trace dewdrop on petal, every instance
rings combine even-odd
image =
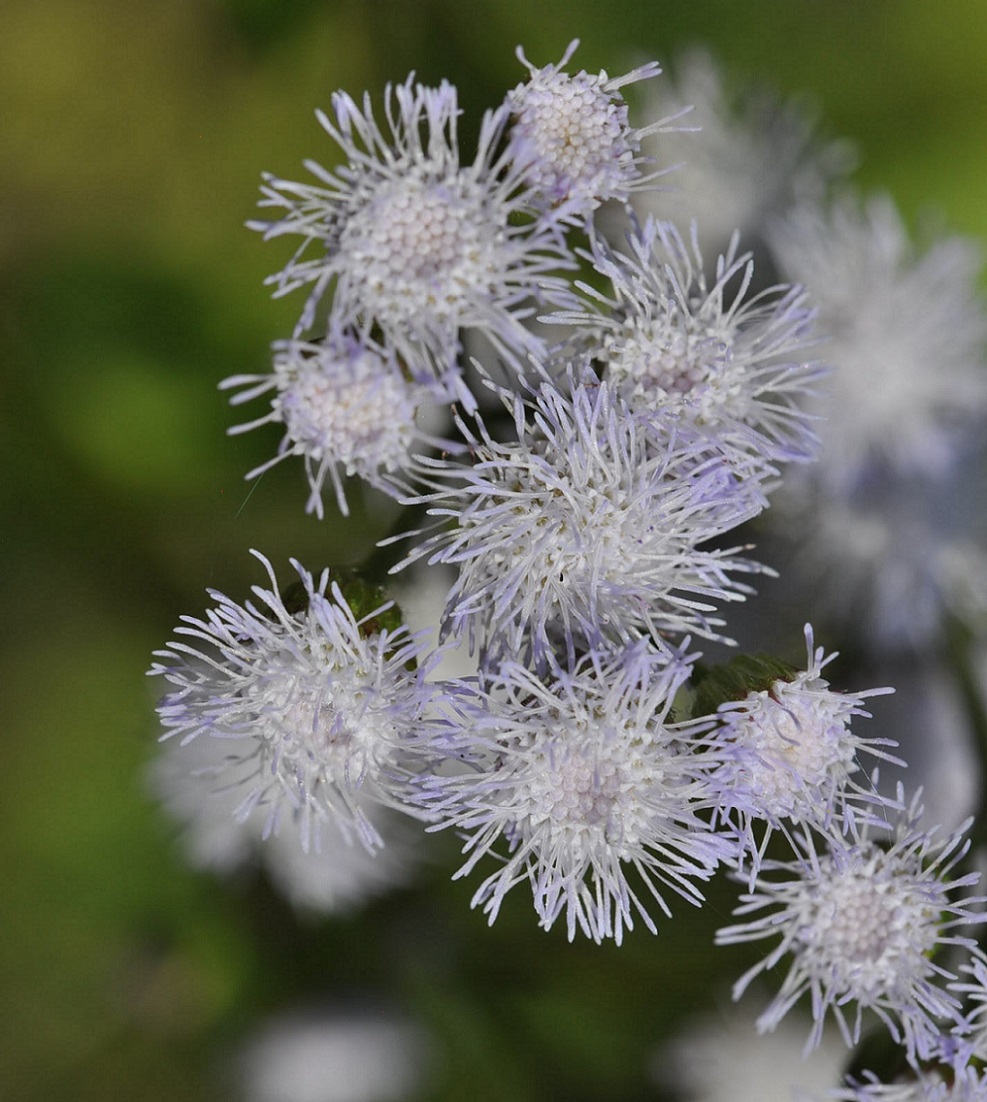
[[[516,56],[529,69],[530,80],[518,86],[506,97],[514,118],[509,137],[510,149],[528,162],[525,174],[546,206],[561,205],[567,216],[582,216],[610,198],[626,203],[633,192],[652,186],[663,171],[642,172],[647,162],[640,154],[642,137],[666,129],[670,120],[663,120],[640,130],[630,126],[627,107],[619,91],[623,86],[657,76],[662,70],[654,61],[614,79],[602,71],[594,77],[583,70],[573,76],[563,70],[580,43],[573,39],[559,62],[538,69],[529,62],[520,46]]]
[[[239,434],[268,423],[283,424],[285,432],[275,457],[247,474],[252,479],[289,456],[302,456],[310,491],[306,511],[324,516],[323,491],[327,480],[331,482],[340,512],[345,516],[349,512],[343,477],[357,476],[394,497],[408,491],[398,477],[410,464],[412,447],[456,449],[455,443],[432,438],[418,428],[418,420],[423,409],[448,402],[449,397],[436,385],[409,379],[394,355],[373,342],[333,328],[324,342],[285,341],[274,344],[273,371],[268,375],[230,377],[220,388],[245,387],[230,400],[236,405],[272,392],[270,411],[262,417],[228,430]]]
[[[256,551],[269,576],[271,588],[251,587],[256,601],[240,605],[216,590],[209,593],[217,603],[202,619],[186,616],[169,648],[158,652],[149,674],[164,677],[170,689],[157,706],[165,737],[224,739],[229,751],[231,780],[243,793],[234,814],[243,822],[259,807],[265,812],[264,836],[292,825],[303,849],[317,848],[322,827],[330,823],[348,840],[356,838],[371,852],[383,846],[383,839],[363,809],[365,799],[403,810],[405,743],[424,722],[423,714],[434,692],[425,682],[426,664],[410,670],[419,656],[419,645],[403,626],[388,628],[390,605],[381,604],[358,617],[326,570],[316,579],[293,560],[301,585],[298,598],[279,595],[272,565]]]

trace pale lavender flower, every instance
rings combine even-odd
[[[820,362],[805,358],[812,343],[813,312],[802,287],[776,286],[747,297],[755,269],[750,254],[740,254],[736,235],[717,263],[714,280],[706,279],[695,226],[688,244],[673,224],[651,221],[626,237],[630,252],[621,254],[595,239],[591,258],[595,268],[611,282],[608,294],[580,282],[586,308],[561,312],[546,319],[575,326],[575,335],[598,356],[604,377],[636,414],[694,429],[720,447],[736,449],[773,461],[807,461],[815,457],[818,444],[809,415],[801,408],[813,382],[826,370]]]
[[[956,1031],[960,1036],[957,1043],[958,1051],[966,1058],[973,1058],[987,1064],[987,958],[979,948],[972,956],[969,962],[960,966],[959,971],[969,976],[970,981],[954,982],[949,985],[950,989],[963,997],[968,1005],[962,1026]]]
[[[459,111],[456,90],[446,82],[434,89],[413,83],[411,76],[404,84],[387,87],[384,106],[387,126],[378,126],[368,96],[361,108],[343,91],[332,95],[334,121],[319,111],[319,121],[348,162],[333,172],[310,160],[305,165],[319,183],[303,184],[266,176],[261,205],[284,212],[273,221],[250,223],[266,237],[300,236],[303,242],[285,268],[270,279],[279,295],[300,287],[312,288],[294,336],[301,336],[314,325],[320,304],[333,285],[329,316],[343,328],[356,328],[362,336],[374,333],[416,373],[421,366],[443,379],[455,369],[461,327],[480,328],[503,355],[515,359],[542,346],[522,322],[532,312],[528,303],[566,288],[557,270],[573,265],[554,217],[518,217],[532,208],[532,190],[525,180],[526,162],[498,151],[508,115],[505,107],[483,117],[477,154],[471,164],[461,165],[457,128]]]
[[[530,655],[539,667],[548,660],[558,641],[572,654],[578,640],[620,645],[645,635],[697,633],[714,636],[721,621],[710,616],[716,601],[740,600],[751,590],[731,576],[761,569],[730,548],[702,549],[703,544],[729,531],[764,508],[763,470],[748,459],[707,452],[690,437],[680,440],[672,431],[660,445],[608,385],[575,383],[569,396],[544,380],[529,398],[506,394],[518,439],[504,444],[494,440],[478,418],[476,430],[460,421],[474,463],[422,458],[422,472],[431,476],[437,491],[418,500],[429,503],[431,515],[455,522],[413,548],[406,561],[422,558],[458,565],[461,572],[448,598],[447,625],[457,634],[464,630],[490,654]]]
[[[831,1092],[827,1097],[843,1102],[987,1102],[987,1076],[982,1069],[967,1065],[955,1072],[946,1072],[936,1068],[914,1070],[890,1084],[881,1083],[869,1072],[866,1080]]]
[[[612,937],[618,944],[639,915],[648,930],[657,931],[648,909],[652,901],[669,916],[666,889],[697,905],[703,900],[698,887],[732,851],[732,842],[713,833],[703,813],[710,807],[701,726],[667,723],[674,694],[688,675],[692,657],[655,652],[643,643],[613,658],[590,652],[573,669],[554,669],[543,677],[515,662],[505,662],[472,690],[460,689],[460,731],[436,745],[454,760],[472,762],[474,770],[423,780],[422,803],[436,822],[430,829],[450,828],[464,836],[468,859],[456,875],[467,875],[489,854],[499,862],[472,897],[493,923],[509,890],[523,883],[530,887],[541,927],[547,929],[563,916],[570,941],[579,931],[598,942]],[[640,897],[626,876],[632,868],[645,889]]]
[[[321,828],[330,823],[348,840],[355,835],[372,852],[384,842],[362,807],[365,799],[403,809],[403,757],[409,734],[417,729],[433,693],[424,682],[425,663],[413,674],[407,666],[419,657],[419,646],[402,625],[394,631],[380,625],[387,604],[357,617],[326,570],[316,579],[293,560],[301,585],[300,605],[279,595],[272,565],[255,551],[267,572],[272,588],[251,587],[257,603],[238,604],[218,591],[208,591],[217,604],[201,619],[185,615],[169,648],[158,652],[149,674],[164,677],[171,687],[157,707],[165,738],[178,737],[184,742],[203,737],[222,739],[227,749],[229,780],[243,792],[234,814],[243,822],[258,808],[264,809],[264,836],[290,825],[299,832],[302,849],[319,848]]]
[[[859,828],[851,822],[850,841],[829,837],[830,848],[821,850],[811,832],[793,836],[799,851],[791,861],[764,860],[754,890],[742,897],[736,916],[767,912],[759,918],[719,930],[716,943],[726,945],[778,937],[780,942],[734,984],[734,997],[738,1000],[752,980],[791,954],[791,965],[779,992],[757,1022],[760,1031],[772,1031],[804,994],[810,994],[814,1024],[806,1046],[807,1051],[817,1046],[827,1014],[832,1013],[848,1046],[859,1043],[864,1010],[874,1011],[912,1061],[935,1054],[942,1029],[961,1021],[959,1002],[944,986],[957,976],[933,959],[944,946],[974,947],[974,941],[953,931],[985,918],[972,909],[984,900],[971,897],[955,899],[952,894],[979,881],[977,872],[948,879],[968,848],[961,829],[941,840],[918,826],[922,810],[916,801],[894,821],[890,843],[878,836],[870,819]]]
[[[647,171],[651,162],[640,153],[643,138],[670,130],[672,118],[659,120],[643,128],[633,128],[620,88],[652,78],[662,73],[657,62],[645,64],[620,77],[611,78],[604,70],[594,76],[583,70],[574,75],[564,71],[579,43],[577,38],[570,43],[559,62],[536,69],[518,46],[517,56],[529,71],[530,79],[509,93],[506,101],[513,118],[508,140],[509,151],[526,163],[525,176],[534,189],[538,206],[562,206],[566,218],[585,216],[607,199],[627,203],[631,195],[654,186],[655,181],[669,169]]]
[[[884,654],[890,649],[926,649],[941,642],[949,613],[978,629],[987,613],[987,552],[983,539],[983,486],[976,483],[982,459],[977,450],[987,415],[987,313],[976,283],[981,261],[975,244],[960,238],[937,239],[922,251],[915,249],[891,200],[881,196],[865,202],[846,195],[828,208],[805,206],[776,227],[770,240],[784,275],[805,282],[819,308],[818,326],[834,369],[810,408],[820,415],[821,459],[810,469],[796,472],[779,493],[772,520],[784,522],[799,547],[792,564],[800,572],[799,591],[818,593],[821,607],[812,616],[837,615]]]
[[[851,729],[851,720],[870,717],[862,703],[869,697],[894,692],[890,687],[847,693],[832,690],[821,672],[837,656],[815,646],[811,625],[805,625],[806,668],[788,678],[780,678],[766,688],[720,705],[716,714],[722,724],[715,734],[724,759],[713,775],[724,817],[735,821],[742,842],[752,858],[752,884],[772,831],[779,828],[788,836],[790,824],[804,824],[824,831],[855,815],[855,805],[879,802],[870,785],[854,778],[861,771],[860,755],[903,764],[882,748],[896,745],[889,739],[864,737]],[[760,842],[755,838],[754,829],[757,823],[764,823]]]
[[[641,101],[644,117],[654,118],[691,106],[689,121],[701,132],[697,135],[674,131],[644,140],[643,151],[678,165],[666,189],[634,195],[632,204],[642,221],[648,216],[674,222],[684,231],[695,221],[705,250],[722,250],[736,230],[747,247],[762,233],[769,218],[785,212],[797,203],[821,199],[831,182],[848,171],[853,159],[847,143],[823,141],[818,135],[814,110],[803,102],[783,101],[767,90],[735,87],[704,49],[688,51],[672,68],[671,79],[643,87]]]
[[[922,652],[941,644],[950,615],[979,632],[987,619],[987,544],[984,527],[985,494],[974,485],[981,456],[957,454],[954,466],[938,477],[909,476],[873,466],[859,473],[855,487],[833,490],[806,471],[806,478],[789,479],[776,498],[779,507],[768,518],[795,542],[796,551],[788,554],[792,579],[800,594],[808,591],[817,601],[813,614],[850,627],[882,656],[906,648]]]
[[[327,479],[331,482],[340,513],[349,515],[343,477],[357,476],[394,497],[410,491],[395,475],[410,467],[412,447],[456,449],[455,443],[431,437],[418,426],[425,412],[450,400],[434,383],[409,379],[394,353],[365,338],[333,330],[324,342],[284,341],[274,345],[273,371],[266,375],[234,375],[220,384],[221,388],[245,387],[230,400],[234,406],[272,392],[270,411],[258,419],[229,429],[238,434],[268,423],[282,424],[285,431],[276,456],[248,473],[247,478],[255,478],[288,456],[302,456],[310,491],[306,511],[324,516],[323,491]]]
[[[987,412],[987,387],[984,382],[987,315],[976,284],[982,261],[974,243],[961,238],[941,238],[918,254],[890,198],[876,197],[863,204],[848,195],[828,209],[805,205],[776,227],[770,241],[783,275],[806,285],[819,309],[819,326],[833,370],[816,410],[827,417],[820,431],[824,447],[813,477],[840,493],[856,485],[875,462],[901,475],[937,476],[952,469],[964,433],[979,425]]]

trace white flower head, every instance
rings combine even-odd
[[[267,176],[261,205],[285,211],[278,220],[250,224],[270,238],[286,235],[301,236],[302,242],[291,262],[271,279],[280,295],[302,286],[312,287],[295,335],[303,335],[314,323],[321,300],[334,284],[330,316],[340,326],[378,337],[413,369],[432,370],[440,379],[455,370],[460,328],[479,328],[509,358],[540,349],[540,343],[521,322],[531,311],[527,302],[564,289],[566,283],[553,273],[572,264],[561,232],[553,217],[517,217],[531,209],[530,188],[523,179],[524,162],[507,160],[497,150],[507,118],[506,109],[485,115],[474,163],[461,166],[457,132],[458,103],[455,88],[445,82],[436,89],[414,84],[410,76],[404,84],[388,87],[385,94],[386,129],[378,125],[367,97],[362,108],[340,91],[332,99],[335,121],[319,111],[319,120],[348,162],[333,172],[310,160],[305,165],[320,183],[312,186]]]
[[[518,46],[517,57],[529,69],[530,80],[517,86],[506,98],[514,119],[509,133],[509,149],[528,163],[525,172],[542,206],[562,206],[567,217],[584,216],[605,200],[628,201],[632,193],[653,186],[656,179],[668,170],[644,172],[647,161],[640,153],[642,138],[669,128],[670,118],[638,130],[630,125],[628,108],[619,90],[627,85],[653,78],[662,71],[655,61],[639,67],[624,76],[611,78],[602,70],[597,76],[581,71],[573,76],[564,70],[580,42],[572,40],[559,62],[536,69]]]
[[[383,1006],[340,1006],[336,1008],[317,1008],[280,1014],[263,1022],[242,1047],[236,1068],[240,1102],[409,1102],[421,1098],[432,1069],[432,1037],[414,1021]]]
[[[833,179],[846,173],[853,161],[847,143],[822,142],[816,135],[815,113],[804,103],[782,101],[769,91],[753,88],[734,90],[712,56],[698,48],[682,56],[672,67],[671,80],[643,87],[642,108],[649,118],[691,107],[689,121],[700,134],[673,130],[644,140],[644,153],[660,153],[666,161],[677,166],[667,188],[635,195],[632,203],[642,221],[651,216],[676,223],[684,232],[695,221],[705,249],[723,249],[737,230],[746,245],[764,231],[767,220],[791,208],[795,203],[820,199]]]
[[[149,781],[169,816],[182,827],[182,851],[192,866],[227,876],[252,863],[260,864],[274,888],[301,911],[329,914],[349,913],[374,898],[408,882],[418,864],[413,823],[357,793],[353,798],[359,812],[386,844],[373,854],[331,819],[325,819],[307,852],[299,845],[298,830],[299,808],[284,816],[273,831],[269,831],[269,809],[261,803],[243,814],[244,786],[253,784],[256,758],[262,733],[250,739],[196,738],[184,744],[177,738],[164,741],[152,766]]]
[[[703,899],[696,882],[708,880],[722,859],[732,853],[732,842],[713,833],[703,813],[709,806],[701,729],[666,723],[675,692],[688,675],[690,658],[656,652],[643,643],[613,658],[592,651],[571,670],[556,668],[543,678],[517,663],[507,662],[482,680],[475,692],[461,694],[461,734],[444,741],[446,752],[477,764],[476,771],[428,778],[421,799],[437,824],[429,829],[452,828],[464,836],[468,859],[456,875],[463,876],[501,845],[507,849],[496,870],[483,881],[472,900],[494,921],[509,890],[520,884],[530,885],[541,927],[548,929],[564,915],[569,940],[579,931],[598,942],[612,937],[618,944],[638,916],[653,933],[657,928],[647,908],[652,899],[667,916],[666,889],[697,905]]]
[[[760,858],[752,832],[753,824],[762,819],[766,824],[760,852],[764,850],[772,829],[789,830],[785,823],[804,824],[823,830],[853,813],[852,799],[877,800],[853,778],[860,770],[860,755],[866,753],[877,759],[903,764],[882,748],[895,745],[888,739],[862,737],[850,728],[851,720],[870,717],[862,704],[867,697],[893,692],[892,688],[881,688],[852,693],[834,692],[821,673],[836,656],[815,647],[811,625],[805,625],[807,657],[805,670],[775,681],[766,689],[750,692],[742,699],[721,704],[716,712],[722,724],[716,735],[725,759],[712,778],[721,798],[721,810],[739,817],[740,831],[754,858],[752,876],[756,873]]]
[[[828,487],[811,470],[787,483],[780,492],[781,508],[775,516],[797,544],[790,562],[799,579],[800,590],[816,594],[817,608],[831,621],[851,626],[868,644],[883,653],[908,649],[927,652],[941,642],[950,615],[979,633],[987,618],[987,550],[983,533],[984,495],[976,488],[979,455],[958,460],[951,470],[935,477],[912,476],[872,466],[852,489]]]
[[[331,481],[340,513],[349,515],[343,476],[357,476],[395,497],[409,489],[393,476],[409,467],[413,446],[455,449],[455,443],[432,438],[417,426],[422,412],[449,399],[435,384],[407,378],[394,354],[367,339],[334,330],[321,344],[294,340],[275,343],[273,369],[269,375],[241,375],[225,379],[220,388],[245,387],[230,400],[237,405],[273,391],[270,411],[264,416],[228,430],[238,434],[268,423],[282,424],[285,431],[276,457],[247,473],[253,479],[288,456],[302,456],[310,491],[306,511],[324,515],[323,490],[327,479]]]
[[[387,628],[389,605],[377,606],[358,618],[334,581],[330,588],[328,570],[315,579],[293,560],[302,587],[298,607],[278,594],[273,567],[256,551],[273,588],[251,587],[257,603],[238,604],[218,591],[208,591],[217,604],[200,619],[186,615],[168,649],[159,651],[149,673],[164,677],[171,687],[157,707],[167,737],[222,739],[227,749],[232,781],[243,791],[235,815],[244,821],[260,806],[265,812],[264,836],[290,820],[300,835],[302,849],[318,848],[321,825],[331,822],[348,839],[355,834],[371,852],[381,846],[383,840],[363,810],[364,799],[401,808],[404,746],[433,694],[423,680],[424,665],[412,674],[407,666],[418,658],[418,645],[403,626]]]
[[[430,471],[438,490],[420,500],[430,503],[430,514],[457,522],[415,547],[409,556],[459,565],[460,574],[449,596],[447,622],[456,634],[465,630],[493,655],[530,656],[542,668],[561,638],[571,655],[580,639],[592,646],[608,641],[620,645],[642,636],[694,632],[716,636],[715,601],[740,600],[750,590],[731,575],[761,569],[728,548],[704,550],[700,546],[757,514],[766,504],[759,485],[764,472],[749,460],[710,452],[690,438],[666,437],[660,444],[606,384],[575,383],[569,396],[544,380],[529,398],[505,394],[519,438],[506,444],[495,441],[478,419],[476,431],[461,423],[470,445],[473,465],[422,459],[423,470]]]
[[[734,985],[734,998],[739,998],[753,978],[791,954],[791,965],[777,996],[758,1020],[758,1030],[770,1032],[803,995],[810,994],[814,1024],[806,1046],[809,1051],[818,1044],[826,1014],[832,1013],[848,1046],[859,1043],[864,1009],[875,1012],[896,1042],[905,1044],[910,1060],[925,1059],[936,1052],[943,1023],[960,1022],[960,1003],[943,985],[957,977],[933,959],[937,950],[953,944],[971,950],[975,942],[952,931],[985,919],[970,908],[984,901],[974,898],[954,899],[951,894],[980,880],[976,872],[948,879],[968,848],[961,829],[941,840],[918,826],[922,811],[916,799],[896,820],[890,841],[877,837],[870,819],[859,830],[851,823],[852,845],[830,838],[831,847],[820,852],[811,832],[794,838],[801,850],[791,862],[765,860],[754,890],[743,896],[735,915],[768,912],[751,921],[719,930],[716,943],[723,945],[779,937],[779,943]]]
[[[902,475],[940,475],[952,468],[963,432],[987,413],[987,388],[984,384],[987,314],[976,287],[981,257],[971,241],[943,237],[918,256],[892,201],[882,196],[863,204],[847,196],[826,210],[808,205],[797,210],[771,234],[772,249],[785,276],[806,285],[819,309],[819,331],[826,340],[826,354],[833,367],[820,409],[827,417],[820,431],[824,445],[815,475],[837,491],[853,487],[875,461]]]
[[[650,1062],[651,1077],[658,1087],[675,1089],[675,1096],[694,1102],[785,1102],[804,1097],[799,1091],[821,1092],[840,1081],[842,1069],[846,1062],[846,1050],[834,1031],[825,1031],[820,1048],[811,1054],[803,1054],[804,1028],[797,1015],[790,1016],[770,1035],[757,1037],[751,1013],[745,1007],[732,1006],[709,1014],[688,1026],[686,1031],[658,1049]]]
[[[750,254],[739,254],[737,236],[717,262],[714,280],[705,276],[695,225],[689,244],[672,224],[650,220],[628,236],[629,254],[615,252],[598,239],[593,242],[592,263],[612,284],[609,296],[583,283],[586,309],[562,311],[546,319],[576,326],[575,334],[598,354],[605,378],[636,414],[692,427],[719,445],[761,456],[765,461],[806,461],[815,457],[818,445],[810,417],[801,407],[813,381],[824,373],[823,365],[804,356],[812,341],[813,312],[802,287],[776,286],[747,297],[754,272]]]

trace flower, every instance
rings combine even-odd
[[[675,223],[684,231],[695,220],[705,249],[723,249],[736,231],[747,247],[764,231],[769,220],[798,203],[820,199],[832,179],[846,174],[853,161],[847,143],[820,141],[813,113],[804,103],[784,101],[760,88],[729,89],[713,57],[700,48],[684,54],[673,69],[671,83],[649,84],[642,89],[643,117],[655,117],[691,106],[689,118],[700,135],[675,130],[647,138],[641,147],[646,154],[660,154],[677,168],[666,190],[636,193],[632,205],[643,222],[648,216]]]
[[[349,513],[342,477],[356,475],[394,497],[409,489],[394,480],[394,473],[408,467],[413,444],[456,450],[456,443],[431,438],[417,427],[419,411],[449,399],[435,385],[406,379],[395,355],[368,339],[336,331],[320,344],[294,340],[276,343],[273,370],[269,375],[236,375],[221,382],[221,389],[247,387],[230,400],[236,405],[274,390],[270,411],[264,416],[228,430],[238,434],[268,423],[282,423],[286,429],[276,456],[248,473],[247,478],[256,477],[289,455],[303,456],[310,492],[306,510],[324,516],[322,493],[326,478],[331,480],[341,514]]]
[[[842,1102],[983,1102],[987,1097],[987,1077],[982,1070],[969,1066],[944,1075],[939,1069],[917,1069],[906,1077],[892,1084],[881,1083],[869,1072],[866,1082],[858,1082],[832,1092],[829,1097]]]
[[[686,1032],[658,1049],[650,1062],[651,1078],[662,1089],[674,1088],[676,1098],[681,1097],[691,1102],[779,1102],[796,1098],[796,1091],[821,1091],[840,1081],[840,1072],[846,1061],[846,1053],[840,1040],[829,1031],[824,1032],[821,1048],[807,1056],[800,1053],[804,1033],[794,1015],[781,1023],[777,1031],[768,1037],[757,1037],[750,1013],[734,1006],[728,1010],[710,1014],[688,1027]]]
[[[978,950],[971,958],[969,962],[960,966],[959,971],[970,976],[971,982],[956,982],[949,985],[951,990],[964,996],[968,1003],[972,1004],[967,1012],[962,1027],[956,1031],[963,1035],[957,1047],[966,1058],[972,1057],[982,1063],[987,1062],[987,959],[982,950]]]
[[[984,381],[987,317],[975,282],[980,264],[977,249],[968,241],[953,237],[934,241],[922,253],[915,250],[891,201],[881,196],[863,203],[847,194],[829,208],[803,206],[775,228],[770,241],[783,274],[805,282],[819,307],[819,328],[834,370],[810,408],[822,416],[820,462],[790,478],[777,497],[776,518],[793,534],[798,549],[786,555],[799,575],[799,592],[818,592],[821,606],[813,617],[840,615],[879,651],[926,650],[942,641],[948,614],[978,628],[987,610],[986,553],[977,523],[983,514],[980,446],[987,406]]]
[[[818,411],[827,417],[822,427],[823,451],[813,476],[840,494],[868,477],[873,464],[905,476],[946,474],[953,465],[963,434],[981,425],[987,406],[984,378],[987,317],[976,284],[981,263],[977,247],[962,238],[942,238],[917,256],[891,199],[879,196],[863,204],[847,195],[827,209],[805,205],[776,226],[769,240],[783,275],[806,285],[819,309],[819,330],[827,339],[826,352],[834,368]]]
[[[715,281],[708,284],[694,226],[689,246],[674,225],[650,220],[638,232],[627,234],[630,255],[616,252],[597,239],[591,257],[595,268],[611,282],[612,295],[604,294],[585,284],[578,284],[585,297],[585,309],[560,311],[544,320],[576,326],[576,336],[597,353],[605,378],[636,414],[696,429],[719,447],[736,449],[772,461],[807,461],[815,457],[818,444],[808,415],[797,405],[824,371],[822,364],[801,358],[811,339],[813,315],[802,288],[777,286],[746,298],[754,273],[750,254],[739,254],[737,236],[717,263]]]
[[[716,636],[713,600],[740,600],[749,590],[730,575],[760,569],[730,549],[699,550],[700,546],[757,514],[766,502],[759,486],[765,472],[743,457],[712,454],[696,441],[670,434],[660,442],[607,384],[574,382],[569,396],[543,379],[528,399],[504,393],[519,439],[505,444],[495,441],[478,418],[476,432],[460,419],[473,461],[471,465],[422,457],[421,468],[432,479],[436,492],[421,497],[432,515],[457,522],[413,547],[404,564],[419,558],[459,565],[460,573],[447,602],[447,624],[456,635],[465,630],[492,655],[530,656],[542,668],[559,641],[573,654],[577,643],[623,645],[637,637],[692,632]]]
[[[831,489],[806,470],[807,477],[790,480],[777,495],[778,511],[766,518],[794,542],[785,552],[797,592],[814,594],[815,614],[852,630],[879,655],[908,651],[928,654],[942,644],[951,616],[978,632],[987,618],[987,549],[983,537],[984,477],[978,473],[978,456],[957,455],[952,469],[935,477],[907,475],[871,465],[852,489]]]
[[[373,854],[345,833],[333,819],[323,821],[315,843],[306,851],[298,844],[299,809],[293,809],[268,833],[268,809],[261,804],[238,814],[244,799],[244,784],[251,783],[262,733],[245,740],[201,737],[184,744],[178,739],[166,740],[152,766],[149,781],[168,814],[183,827],[183,850],[191,866],[229,875],[250,863],[260,863],[273,886],[299,910],[329,914],[349,913],[375,897],[407,883],[418,861],[409,821],[356,793],[353,798],[359,813],[386,844]]]
[[[362,109],[343,91],[332,95],[335,122],[319,111],[319,122],[344,153],[347,163],[333,172],[310,160],[305,166],[321,182],[314,186],[266,176],[261,205],[285,211],[279,219],[249,223],[267,237],[301,236],[301,246],[283,270],[270,278],[278,294],[312,285],[295,337],[312,327],[322,298],[333,283],[332,323],[357,330],[362,338],[373,333],[416,373],[429,370],[442,380],[456,370],[460,327],[477,327],[510,359],[541,349],[540,343],[521,322],[530,312],[529,299],[540,301],[565,289],[565,281],[551,273],[573,266],[561,230],[552,216],[528,217],[532,202],[524,161],[496,153],[507,119],[507,109],[485,115],[473,164],[460,165],[456,120],[459,113],[455,88],[444,82],[437,89],[414,84],[410,76],[404,84],[388,87],[385,94],[386,134],[378,125],[367,97]]]
[[[789,833],[784,821],[826,829],[842,816],[853,815],[853,801],[858,795],[877,803],[877,797],[854,780],[862,752],[885,761],[904,764],[880,748],[896,744],[889,739],[861,737],[849,728],[852,717],[870,717],[862,703],[867,697],[891,693],[890,687],[851,693],[834,692],[820,673],[837,656],[815,647],[812,628],[805,625],[806,670],[773,681],[768,688],[750,692],[741,699],[727,701],[716,709],[721,725],[715,736],[725,758],[712,777],[720,796],[720,811],[728,818],[735,813],[739,821],[738,832],[753,856],[752,883],[773,828]],[[762,820],[767,824],[759,846],[754,840],[753,824]]]
[[[596,77],[582,70],[574,76],[563,70],[580,43],[577,38],[570,43],[560,61],[538,69],[527,60],[520,46],[516,54],[531,76],[507,95],[513,121],[509,133],[509,151],[526,163],[525,176],[532,185],[540,207],[562,205],[568,218],[586,215],[604,201],[614,199],[626,203],[634,192],[650,187],[668,170],[641,172],[648,160],[639,155],[643,138],[667,130],[672,119],[664,119],[639,130],[630,126],[628,108],[618,90],[629,84],[653,78],[662,72],[656,61],[641,66],[621,77],[611,78],[602,70]]]
[[[421,1097],[432,1067],[432,1037],[415,1021],[379,1005],[363,1007],[343,1005],[327,1009],[320,1007],[279,1014],[265,1021],[241,1048],[236,1069],[242,1102],[410,1102]]]
[[[540,925],[547,930],[564,914],[569,940],[579,931],[598,942],[611,937],[619,944],[637,916],[656,933],[645,893],[639,896],[624,871],[630,867],[665,915],[671,913],[664,896],[666,888],[696,905],[703,899],[695,881],[706,881],[731,850],[731,842],[714,834],[702,814],[710,805],[700,727],[666,723],[675,693],[688,675],[692,659],[682,650],[671,657],[642,643],[613,658],[591,651],[572,669],[556,667],[544,677],[515,662],[505,662],[481,679],[475,691],[460,690],[460,727],[437,745],[454,761],[474,763],[473,771],[423,778],[420,800],[434,822],[430,830],[450,828],[464,836],[468,859],[455,876],[465,876],[503,840],[508,852],[472,897],[494,923],[507,892],[520,883],[529,883]]]
[[[433,692],[424,681],[425,663],[413,673],[408,668],[419,656],[419,646],[403,626],[388,628],[390,604],[380,604],[358,617],[326,570],[317,580],[292,559],[300,580],[300,595],[288,599],[278,594],[273,567],[259,552],[253,552],[267,570],[272,588],[251,587],[258,602],[239,605],[218,591],[208,591],[217,604],[202,620],[186,615],[176,633],[184,638],[155,653],[163,661],[154,663],[148,673],[164,677],[171,687],[157,707],[165,738],[179,736],[183,743],[202,737],[221,739],[227,749],[228,781],[243,792],[234,815],[243,822],[258,808],[265,810],[264,837],[290,821],[299,833],[303,850],[319,849],[321,829],[330,823],[348,840],[355,834],[370,852],[383,845],[383,839],[363,809],[364,799],[401,808],[404,743],[419,724]]]
[[[917,826],[923,810],[916,800],[897,817],[889,845],[874,836],[870,819],[859,828],[851,820],[849,845],[831,836],[829,849],[820,852],[811,832],[794,837],[799,851],[791,861],[764,860],[754,891],[744,895],[735,915],[769,911],[760,918],[719,930],[716,939],[721,946],[779,936],[780,942],[733,986],[737,1000],[754,977],[771,968],[790,952],[793,959],[780,991],[757,1021],[759,1031],[772,1031],[803,995],[810,992],[814,1024],[805,1049],[818,1045],[825,1017],[831,1011],[848,1046],[859,1043],[863,1009],[875,1011],[897,1043],[905,1043],[910,1061],[927,1058],[936,1051],[942,1020],[956,1024],[960,1019],[960,1003],[936,981],[957,978],[933,959],[935,952],[948,944],[973,949],[974,942],[951,931],[985,919],[970,909],[982,899],[952,899],[951,894],[980,880],[977,872],[947,879],[968,848],[961,829],[942,840]],[[847,1004],[855,1006],[848,1021]]]

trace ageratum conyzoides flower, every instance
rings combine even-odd
[[[165,738],[222,738],[228,750],[228,777],[244,794],[234,814],[245,821],[259,806],[266,810],[265,835],[289,825],[298,831],[303,848],[318,846],[321,826],[329,822],[373,851],[383,842],[363,808],[364,799],[403,809],[408,737],[427,721],[423,715],[436,692],[426,683],[427,663],[416,666],[420,647],[404,626],[388,627],[390,604],[373,607],[358,617],[326,570],[316,579],[293,560],[301,585],[289,598],[279,594],[273,569],[266,558],[254,551],[268,573],[271,587],[252,586],[253,600],[241,605],[218,591],[209,591],[217,605],[200,618],[185,616],[168,648],[158,652],[149,673],[164,678],[170,688],[157,707]]]

